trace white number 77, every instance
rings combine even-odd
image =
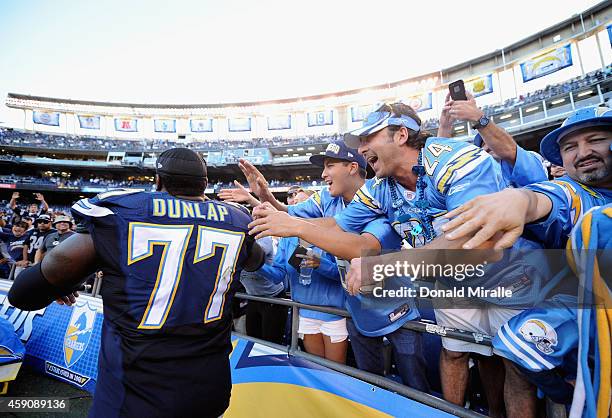
[[[161,225],[137,222],[129,223],[128,237],[128,265],[141,261],[153,255],[153,246],[158,245],[164,246],[155,284],[139,326],[142,329],[158,329],[162,327],[166,320],[172,305],[180,281],[188,243],[193,231],[193,225]],[[223,251],[216,275],[214,288],[209,299],[205,314],[204,322],[210,322],[222,317],[225,296],[235,269],[238,256],[245,234],[241,232],[230,231],[204,226],[198,226],[196,253],[193,260],[194,264],[214,256],[217,247]]]

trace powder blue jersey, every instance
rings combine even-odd
[[[525,187],[528,189],[545,195],[552,201],[552,210],[547,217],[537,222],[526,225],[524,236],[529,239],[542,242],[546,248],[564,248],[571,230],[582,215],[593,207],[604,205],[612,202],[612,190],[608,189],[594,188],[587,186],[572,179],[568,176],[563,176],[558,179],[534,184]]]
[[[365,336],[382,336],[394,331],[400,327],[408,320],[415,319],[420,316],[413,299],[374,298],[362,295],[352,296],[345,292],[346,307],[359,331]],[[323,188],[320,192],[316,193],[307,200],[299,204],[288,206],[289,213],[293,215],[306,218],[327,217],[333,216],[345,210],[345,202],[341,196],[334,197],[329,194],[328,188]],[[386,218],[378,216],[365,226],[362,233],[370,233],[378,239],[383,250],[396,250],[400,248],[401,241]],[[350,265],[348,261],[336,258],[338,270],[343,284]],[[395,278],[389,280],[389,285],[395,284],[397,286],[404,285],[411,286],[411,281]]]
[[[501,167],[494,159],[481,149],[468,143],[451,139],[434,137],[428,139],[423,150],[423,164],[426,170],[424,195],[430,206],[427,211],[433,218],[433,226],[438,236],[441,234],[441,225],[446,222],[441,216],[480,195],[492,193],[502,190],[505,186],[501,173]],[[344,211],[335,216],[336,222],[343,230],[358,233],[371,221],[381,216],[386,217],[407,246],[414,247],[422,246],[426,243],[424,223],[415,208],[415,192],[408,190],[389,178],[375,178],[367,181]],[[394,198],[393,193],[394,185],[396,190]]]
[[[287,262],[299,245],[299,239],[295,237],[288,237],[280,240],[275,258],[272,263],[263,265],[257,272],[274,283],[281,283],[287,276],[289,279],[292,299],[298,302],[314,305],[340,308],[344,308],[344,293],[339,280],[338,270],[333,256],[323,252],[321,258],[320,266],[312,271],[310,285],[304,285],[299,282],[300,272]],[[300,309],[300,316],[307,318],[329,321],[339,320],[343,317],[327,313],[304,309]]]
[[[514,317],[500,329],[493,341],[494,351],[498,354],[513,361],[530,370],[535,371],[550,370],[558,366],[575,373],[579,341],[583,346],[595,344],[598,326],[595,313],[602,308],[577,310],[577,295],[561,295],[546,302],[542,306],[525,311]],[[568,253],[570,257],[570,264],[575,271],[581,272],[580,277],[581,285],[577,287],[582,294],[579,301],[587,307],[592,305],[593,301],[588,299],[594,287],[598,286],[609,294],[612,285],[609,273],[612,268],[610,253],[612,246],[612,204],[606,206],[593,208],[584,215],[571,233],[571,239],[568,243]],[[583,316],[581,326],[578,325],[578,312]],[[596,255],[599,269],[595,271],[595,259]],[[607,328],[602,332],[610,332]]]
[[[545,181],[548,179],[548,174],[543,164],[542,157],[534,151],[528,151],[517,145],[517,149],[516,160],[514,166],[503,160],[500,162],[502,175],[504,182],[510,187],[522,187],[534,183]]]

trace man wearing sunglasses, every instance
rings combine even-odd
[[[25,240],[25,244],[23,250],[23,260],[27,260],[31,264],[35,262],[35,256],[37,251],[41,246],[46,236],[55,231],[52,227],[52,222],[51,217],[47,214],[41,214],[35,221],[35,228],[29,231]]]
[[[302,187],[295,185],[294,185],[290,187],[289,188],[287,192],[287,203],[288,205],[292,205],[297,203],[295,199],[298,194],[302,191]]]

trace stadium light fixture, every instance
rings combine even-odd
[[[561,98],[559,99],[558,99],[551,101],[551,105],[554,105],[559,104],[565,102],[566,99],[565,98]]]
[[[529,113],[531,112],[539,109],[539,106],[532,106],[534,107],[530,107],[525,110],[525,113]]]
[[[295,150],[298,151],[302,151],[305,149],[303,147],[299,147]]]
[[[287,152],[292,152],[293,150],[293,148],[289,148],[288,147]]]
[[[581,97],[589,95],[593,93],[593,91],[594,90],[590,89],[586,91],[584,91],[582,92],[577,95],[577,97]]]
[[[456,131],[460,131],[465,130],[465,126],[461,125],[459,126],[457,126],[453,129]]]
[[[512,117],[512,114],[506,114],[499,117],[500,120],[504,120]]]

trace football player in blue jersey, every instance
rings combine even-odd
[[[354,259],[361,257],[364,250],[371,250],[365,240],[359,241],[354,234],[362,231],[373,220],[383,216],[393,225],[405,248],[421,247],[429,243],[436,248],[453,248],[456,244],[446,241],[440,228],[446,220],[442,216],[478,195],[496,192],[504,188],[500,165],[484,151],[468,143],[447,138],[431,137],[421,132],[420,119],[414,110],[405,104],[397,103],[382,106],[368,116],[362,127],[345,135],[347,145],[358,148],[375,172],[376,178],[367,181],[344,211],[334,216],[318,220],[299,221],[264,208],[255,208],[252,233],[264,235],[296,235],[332,253],[353,261],[353,265],[358,266]],[[492,352],[489,347],[443,338],[444,349],[441,358],[441,375],[445,399],[463,405],[467,383],[469,352],[483,353],[481,364],[483,375],[492,377],[484,387],[488,390],[500,385],[498,361],[491,361]],[[504,308],[498,309],[436,309],[436,317],[440,325],[447,325],[487,334],[494,332],[488,328],[500,325],[517,312]],[[348,289],[353,294],[359,293],[360,275],[351,267]],[[494,390],[489,395],[491,414],[502,414],[501,395],[494,399]],[[411,286],[409,281],[401,286]],[[492,125],[488,129],[500,129]]]
[[[541,141],[541,154],[554,164],[563,166],[568,174],[556,180],[533,184],[522,189],[510,189],[487,196],[478,197],[446,215],[454,218],[445,225],[447,239],[471,238],[464,244],[464,248],[474,248],[494,234],[503,234],[495,246],[502,248],[510,247],[522,235],[541,242],[545,248],[564,248],[569,235],[581,216],[591,208],[612,203],[612,110],[604,107],[592,107],[579,110],[565,120],[561,127],[551,132]],[[551,370],[563,366],[572,369],[571,358],[577,347],[576,331],[576,312],[566,302],[556,300],[556,309],[529,309],[513,318],[500,329],[494,341],[495,352],[517,364],[522,369],[523,375],[510,371],[519,379],[525,377],[557,400],[567,401],[572,388],[558,384],[551,376]],[[534,413],[535,407],[533,400],[526,411]],[[550,391],[551,386],[556,388],[556,392]]]
[[[198,154],[183,147],[164,151],[157,160],[156,191],[118,190],[100,194],[94,198],[80,200],[71,209],[80,226],[78,233],[61,243],[40,263],[20,274],[9,292],[9,302],[20,309],[37,310],[68,294],[94,270],[101,269],[105,275],[101,290],[104,306],[104,316],[97,383],[90,417],[218,417],[228,408],[231,389],[231,376],[228,356],[231,350],[230,336],[232,322],[230,305],[241,269],[256,270],[263,264],[264,253],[246,232],[251,218],[246,210],[236,205],[207,199],[204,194],[207,182],[206,164]]]
[[[429,392],[429,384],[426,377],[426,368],[422,350],[422,336],[418,333],[400,327],[411,319],[418,319],[420,315],[413,300],[376,299],[359,294],[346,296],[346,306],[352,317],[346,323],[357,365],[360,369],[382,375],[384,371],[383,346],[383,337],[387,338],[393,347],[397,368],[404,383],[425,392]],[[256,168],[246,161],[241,161],[241,167],[252,189],[260,199],[283,213],[308,220],[328,216],[333,216],[342,212],[365,182],[367,164],[355,149],[348,148],[342,140],[334,143],[329,144],[324,154],[312,156],[309,160],[314,164],[323,167],[322,177],[328,186],[306,201],[299,204],[286,206],[276,200],[267,187],[267,182],[263,176]],[[351,254],[362,245],[378,255],[383,249],[392,250],[400,248],[400,240],[387,219],[381,216],[367,225],[359,234],[349,234],[338,242],[339,248],[335,254],[342,283],[346,288],[346,275],[349,263],[342,257]],[[239,192],[242,196],[239,201],[249,201],[243,192]]]

